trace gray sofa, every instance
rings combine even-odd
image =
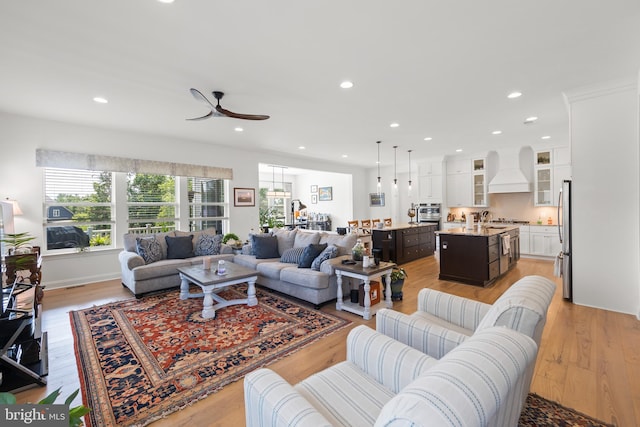
[[[234,255],[231,247],[221,243],[222,235],[215,235],[215,229],[208,229],[203,231],[191,232],[174,231],[154,234],[124,234],[124,250],[119,253],[119,259],[121,267],[121,276],[122,284],[133,292],[138,299],[142,294],[146,293],[180,286],[180,280],[177,268],[192,265],[202,264],[205,256],[211,258],[214,265],[218,260],[233,261]],[[171,254],[167,242],[166,235],[171,238],[191,236],[191,249],[203,249],[205,242],[219,246],[218,254],[209,255],[198,255],[194,253],[185,258],[170,258]],[[147,243],[152,242],[153,246],[159,250],[155,260],[145,259],[139,252],[138,238]],[[179,241],[179,238],[172,241]]]
[[[337,278],[334,271],[334,265],[342,258],[350,255],[351,249],[356,243],[357,236],[352,234],[344,235],[339,235],[326,232],[317,232],[294,229],[295,230],[275,230],[271,234],[277,237],[278,257],[260,258],[252,253],[253,247],[249,245],[244,247],[242,254],[235,255],[234,263],[257,270],[259,274],[257,284],[309,302],[317,306],[325,302],[335,299],[337,295]],[[304,248],[311,244],[321,244],[334,245],[337,249],[336,258],[324,260],[317,271],[311,268],[299,268],[297,263],[289,262],[282,262],[282,256],[288,248]],[[348,294],[349,281],[343,281],[343,294]]]

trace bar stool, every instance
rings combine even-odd
[[[365,219],[367,220],[361,220],[361,228],[364,233],[369,234],[371,233],[372,221],[369,219]]]
[[[377,224],[381,222],[382,221],[378,218],[379,219],[373,219],[372,222],[372,228],[377,228]]]
[[[387,227],[391,227],[392,225],[392,218],[385,218],[383,221],[384,226]]]
[[[350,232],[357,231],[359,222],[358,220],[351,220],[353,221],[348,221],[348,227],[350,230]]]

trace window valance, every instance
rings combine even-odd
[[[177,176],[187,176],[218,179],[233,179],[233,169],[227,168],[148,160],[99,155],[66,152],[42,149],[36,149],[36,166],[43,167],[119,172],[125,172],[168,175]]]

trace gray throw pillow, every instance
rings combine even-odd
[[[290,263],[297,264],[299,263],[305,249],[304,246],[300,248],[292,248],[285,250],[280,259],[280,262],[285,263]]]
[[[253,241],[253,248],[255,255],[256,259],[262,259],[279,258],[278,245],[278,241],[276,236],[271,236],[269,235],[264,237],[255,235]]]
[[[167,244],[167,259],[182,259],[194,257],[193,244],[192,240],[194,235],[189,235],[187,236],[183,236],[175,237],[165,236],[165,240]]]
[[[220,254],[221,245],[223,236],[219,234],[217,235],[213,235],[204,233],[200,235],[194,249],[195,256],[216,255]]]
[[[299,268],[310,268],[312,264],[314,259],[327,247],[327,244],[310,244],[304,249],[302,257],[298,265]]]
[[[154,237],[142,238],[137,237],[136,240],[136,251],[144,260],[146,264],[150,264],[154,262],[162,260],[162,249],[160,244]]]
[[[338,252],[338,248],[334,245],[329,245],[314,259],[311,265],[311,269],[314,270],[319,271],[322,263],[328,259],[335,258]]]

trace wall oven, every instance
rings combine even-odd
[[[440,223],[441,215],[441,204],[427,203],[423,203],[418,206],[418,210],[417,215],[418,222],[425,222]]]

